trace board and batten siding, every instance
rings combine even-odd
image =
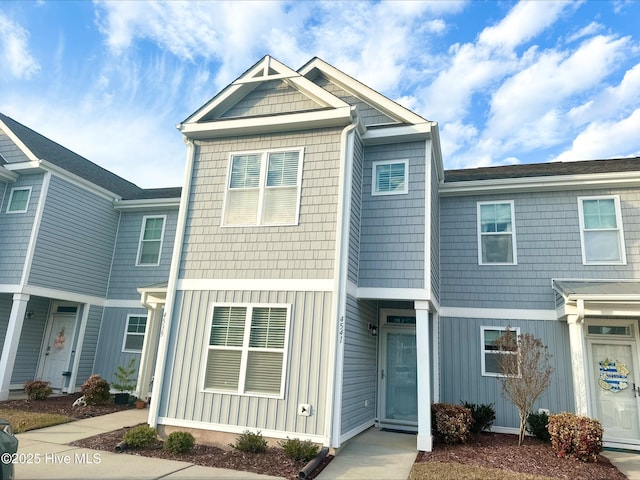
[[[578,190],[455,197],[441,197],[441,304],[445,306],[486,308],[555,309],[555,298],[551,283],[551,278],[628,279],[640,277],[640,217],[637,213],[640,209],[640,189],[583,189]],[[583,265],[580,236],[578,196],[620,195],[622,219],[626,246],[627,265]],[[517,265],[478,265],[477,201],[505,201],[514,200],[517,258]]]
[[[548,390],[540,396],[534,405],[533,411],[537,412],[539,408],[547,408],[553,413],[574,410],[573,380],[571,366],[568,326],[565,321],[539,320],[509,320],[442,317],[440,321],[440,364],[441,368],[440,383],[440,402],[457,404],[464,402],[483,404],[494,403],[496,412],[495,427],[519,428],[519,418],[517,408],[502,396],[502,387],[499,377],[482,376],[481,326],[520,328],[520,334],[529,333],[540,339],[548,347],[554,369]]]
[[[93,370],[94,362],[96,358],[96,350],[104,307],[93,305],[88,305],[89,313],[87,319],[86,327],[78,369],[75,388],[80,387],[89,377],[92,373],[98,373]],[[88,308],[85,304],[84,308]]]
[[[386,145],[366,146],[364,152],[364,160],[359,272],[358,287],[399,288],[425,288],[425,194],[425,141]],[[409,179],[408,194],[372,196],[372,162],[377,161],[389,161],[409,159]]]
[[[288,133],[247,136],[198,142],[187,214],[179,278],[197,279],[280,278],[309,279],[333,279],[338,200],[341,127]],[[304,147],[299,225],[285,226],[222,227],[221,223],[230,157],[230,153]]]
[[[326,415],[326,390],[333,377],[328,370],[330,352],[331,312],[332,294],[328,292],[225,291],[177,291],[169,341],[164,382],[158,416],[212,424],[223,424],[254,429],[261,429],[312,435],[323,435]],[[203,369],[207,350],[205,342],[209,337],[208,327],[211,304],[219,302],[232,303],[291,304],[291,312],[284,399],[277,399],[230,394],[202,392]],[[300,403],[311,404],[313,414],[309,416],[299,416],[297,410]]]
[[[43,297],[31,296],[27,305],[27,311],[35,313],[32,318],[25,318],[23,324],[11,379],[11,383],[17,385],[22,385],[28,381],[36,379],[38,364],[42,351],[43,341],[51,300]]]
[[[435,300],[439,302],[440,298],[440,206],[438,169],[435,161],[432,156],[430,163],[431,175],[431,182],[429,195],[431,204],[430,221],[431,234],[430,270],[431,292]]]
[[[28,281],[29,285],[50,288],[88,295],[105,296],[112,261],[119,214],[113,207],[112,202],[55,176],[52,175],[37,239],[33,261]]]
[[[175,238],[178,209],[160,210],[153,210],[146,211],[125,211],[121,212],[115,249],[108,290],[108,298],[132,300],[141,298],[137,288],[151,285],[162,282],[167,282]],[[136,266],[140,238],[144,216],[166,215],[162,248],[159,265],[155,266],[144,265]]]
[[[16,182],[6,185],[6,192],[3,185],[0,193],[4,192],[4,198],[0,210],[0,284],[19,284],[21,280],[37,208],[40,196],[43,179],[43,174],[35,175],[21,175]],[[11,190],[12,188],[31,187],[31,193],[27,212],[6,214],[6,210]]]
[[[360,138],[357,134],[354,134],[353,155],[353,163],[351,197],[350,221],[349,234],[349,245],[348,268],[347,276],[349,281],[357,285],[358,281],[360,246],[361,213],[362,205],[362,184],[364,147]]]
[[[344,343],[342,401],[341,424],[341,435],[357,433],[367,426],[373,425],[376,417],[377,366],[377,337],[372,336],[368,328],[369,323],[377,325],[377,302],[368,300],[359,300],[349,295],[347,297]]]

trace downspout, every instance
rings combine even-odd
[[[186,164],[177,223],[173,252],[168,281],[165,308],[162,319],[156,365],[154,373],[154,394],[151,399],[149,410],[148,422],[151,427],[156,428],[163,387],[169,338],[176,294],[176,288],[178,279],[187,213],[195,156],[195,146],[193,141],[185,136],[183,140],[187,146]]]
[[[346,297],[346,269],[348,250],[344,241],[344,234],[348,232],[348,225],[344,221],[348,219],[345,201],[350,198],[351,185],[347,180],[347,172],[350,179],[352,163],[349,154],[353,154],[352,143],[348,143],[351,134],[358,125],[359,120],[355,112],[355,107],[352,107],[352,123],[343,129],[340,139],[340,164],[337,219],[336,228],[336,252],[334,266],[334,286],[332,302],[330,338],[334,340],[330,344],[328,372],[333,374],[333,381],[327,391],[326,405],[329,405],[325,421],[325,430],[330,446],[338,449],[340,445],[340,428],[342,404],[342,391],[345,323]],[[350,162],[349,169],[346,162]]]

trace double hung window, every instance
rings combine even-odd
[[[502,376],[502,370],[501,365],[510,360],[517,361],[517,339],[520,332],[519,328],[515,328],[509,329],[514,338],[513,349],[501,349],[497,346],[496,342],[500,340],[506,332],[506,327],[483,327],[481,329],[481,350],[482,354],[481,363],[483,376]]]
[[[143,219],[138,250],[137,261],[136,265],[143,266],[155,266],[159,265],[161,253],[166,216],[145,216]]]
[[[138,315],[130,315],[127,317],[127,321],[123,343],[123,352],[137,353],[142,351],[147,321],[147,317]]]
[[[517,263],[515,228],[514,219],[514,201],[504,202],[478,202],[477,207],[478,231],[478,259],[480,265],[495,264],[511,265]]]
[[[605,197],[582,197],[578,199],[580,219],[583,264],[626,264],[626,259],[619,196],[607,196]]]
[[[6,213],[23,213],[27,212],[31,193],[31,187],[20,187],[18,188],[13,188],[10,193],[7,206]]]

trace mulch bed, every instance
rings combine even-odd
[[[91,405],[74,407],[73,402],[83,394],[76,393],[74,394],[51,396],[44,400],[31,400],[25,399],[4,401],[0,402],[0,408],[15,410],[38,412],[64,415],[76,419],[80,419],[94,417],[129,409],[132,408],[128,405],[117,405],[112,402],[104,405],[96,406]]]

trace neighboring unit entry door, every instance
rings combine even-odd
[[[640,397],[640,382],[638,376],[638,363],[637,348],[635,340],[603,342],[598,339],[589,341],[590,361],[593,388],[592,395],[596,412],[596,417],[602,423],[605,441],[627,443],[640,443],[640,417],[639,413]]]
[[[75,328],[76,314],[62,313],[53,313],[50,318],[50,330],[48,330],[48,337],[44,346],[43,357],[44,358],[41,379],[44,381],[50,382],[53,389],[61,389],[64,385],[64,378],[63,374],[68,368],[73,341],[73,333]]]

